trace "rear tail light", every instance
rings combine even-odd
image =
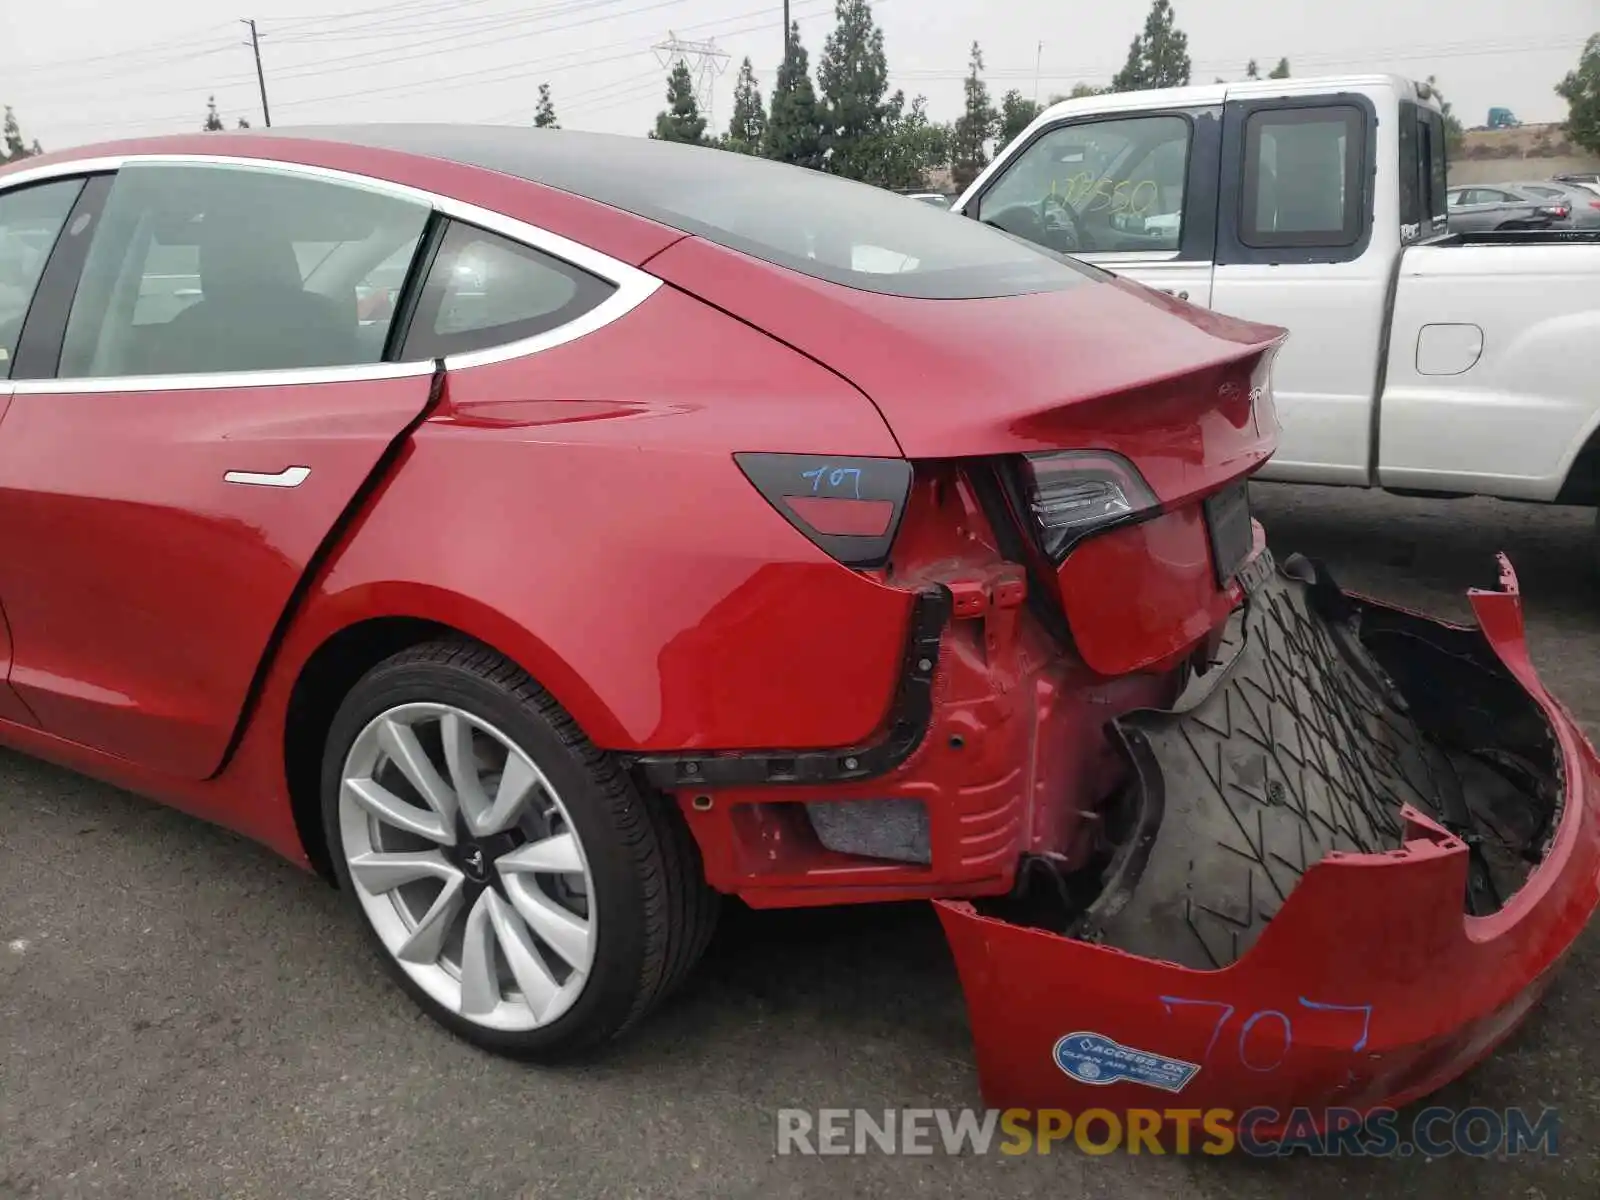
[[[1131,462],[1117,454],[1104,451],[1075,450],[1024,455],[1022,461],[1023,495],[1038,543],[1053,563],[1060,563],[1072,547],[1086,536],[1139,517],[1158,507],[1157,499]]]
[[[737,453],[733,457],[743,473],[772,506],[814,544],[845,565],[860,568],[880,567],[886,561],[908,497],[913,471],[910,463],[903,459],[763,453]]]

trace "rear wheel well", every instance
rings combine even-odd
[[[336,880],[323,830],[320,790],[321,768],[327,733],[336,712],[351,688],[374,666],[406,648],[442,637],[465,636],[445,625],[417,618],[388,617],[364,621],[340,630],[319,647],[303,667],[288,700],[284,740],[284,767],[294,821],[304,850],[316,872],[331,883]]]
[[[1600,505],[1600,428],[1596,428],[1576,456],[1554,503],[1587,506]]]

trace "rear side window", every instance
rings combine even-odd
[[[1430,179],[1430,211],[1438,223],[1443,224],[1446,216],[1445,198],[1447,190],[1448,167],[1447,156],[1447,135],[1442,116],[1439,112],[1429,110],[1426,118],[1428,172]]]
[[[1354,245],[1361,237],[1363,208],[1360,168],[1363,144],[1361,111],[1349,104],[1257,111],[1247,119],[1240,240],[1252,248],[1293,247],[1345,247]]]
[[[80,178],[34,185],[0,195],[0,379],[8,376],[20,332],[50,252],[84,182]]]
[[[359,187],[264,169],[135,163],[119,171],[90,247],[69,317],[57,376],[85,378],[246,372],[373,364],[382,360],[390,317],[371,320],[370,283],[387,263],[410,260],[430,213],[427,207]]]
[[[558,329],[600,305],[616,290],[612,284],[549,255],[471,225],[453,222],[441,241],[410,326],[402,356],[407,359],[439,357],[507,344]]]

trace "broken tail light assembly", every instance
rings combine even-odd
[[[1089,536],[1152,514],[1160,507],[1155,496],[1131,462],[1116,453],[1094,450],[1074,450],[1023,455],[1018,473],[1021,490],[1020,505],[1039,546],[1053,565],[1059,565],[1074,546]]]

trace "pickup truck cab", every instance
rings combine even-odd
[[[967,189],[952,209],[1203,307],[1288,328],[1291,334],[1273,366],[1273,381],[1282,424],[1280,448],[1258,478],[1585,505],[1600,503],[1600,236],[1563,231],[1449,232],[1445,127],[1438,97],[1423,83],[1375,75],[1259,81],[1102,95],[1061,102],[1044,111]]]

